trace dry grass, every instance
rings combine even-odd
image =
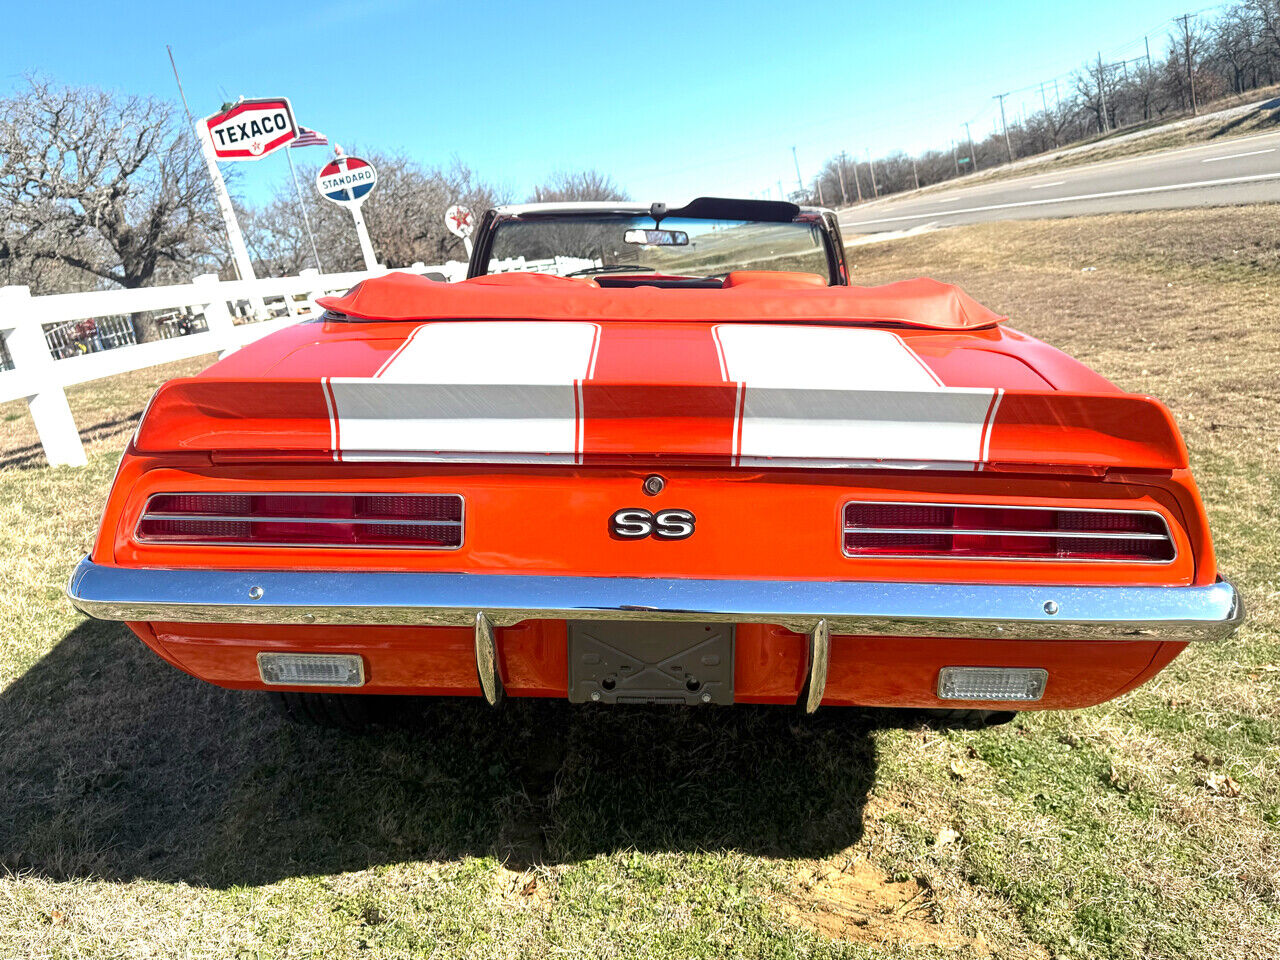
[[[1068,350],[1126,387],[1165,398],[1183,425],[1217,535],[1221,564],[1245,591],[1252,620],[1233,641],[1191,649],[1152,682],[1117,702],[1081,712],[1025,716],[1004,729],[933,731],[882,713],[826,710],[806,721],[783,709],[582,711],[560,703],[515,703],[495,717],[469,704],[439,703],[414,727],[359,738],[291,729],[267,713],[257,697],[203,686],[159,662],[118,626],[85,622],[59,599],[62,577],[88,539],[120,445],[152,386],[147,377],[78,390],[71,400],[82,424],[107,423],[86,470],[48,469],[35,462],[19,408],[0,408],[0,455],[14,466],[0,472],[0,599],[10,613],[0,635],[0,865],[0,957],[725,956],[1235,958],[1280,956],[1280,564],[1280,303],[1280,209],[1248,207],[974,226],[851,251],[862,283],[925,273],[960,282],[1026,330]]]

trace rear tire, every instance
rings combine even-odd
[[[922,711],[923,718],[930,726],[948,728],[982,728],[996,726],[1008,723],[1017,717],[1018,712],[1011,710],[949,709],[929,709]]]
[[[292,722],[307,726],[354,731],[363,731],[384,721],[387,712],[381,698],[370,695],[283,691],[268,691],[268,696],[274,708]]]

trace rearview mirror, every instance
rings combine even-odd
[[[626,231],[624,235],[624,243],[654,246],[680,246],[689,245],[688,233],[681,231],[655,229],[651,230],[641,229],[632,229]]]

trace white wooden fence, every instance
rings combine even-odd
[[[64,390],[67,386],[213,352],[225,353],[300,320],[320,315],[315,297],[346,290],[361,280],[378,274],[365,271],[324,275],[305,269],[300,276],[243,281],[220,281],[216,275],[202,275],[189,284],[32,297],[26,286],[0,287],[0,402],[26,398],[47,459],[51,465],[85,465],[86,457]],[[169,324],[169,337],[146,343],[129,343],[128,327],[113,318],[160,312],[183,318],[179,324]],[[409,272],[440,276],[451,281],[463,279],[467,264],[452,262],[437,266],[414,265]],[[82,321],[93,320],[92,335],[67,336]],[[531,263],[508,269],[539,269]]]
[[[516,258],[509,258],[501,260],[489,260],[488,273],[529,272],[540,272],[566,276],[575,272],[601,266],[602,260],[557,256],[551,259],[527,260],[523,256]]]
[[[363,271],[323,275],[314,270],[303,270],[299,276],[245,281],[220,281],[216,274],[202,275],[189,284],[32,297],[27,286],[0,287],[0,402],[26,398],[49,464],[83,466],[87,459],[63,389],[67,386],[204,354],[228,352],[293,323],[319,314],[315,297],[343,292],[359,281],[380,274]],[[564,275],[600,265],[600,261],[565,257],[535,261],[523,257],[490,261],[489,273],[542,272]],[[170,320],[161,324],[162,340],[134,344],[129,316],[141,313],[169,313]],[[406,270],[454,281],[464,279],[468,265],[454,261],[433,267],[417,263]],[[92,321],[91,333],[83,321]]]

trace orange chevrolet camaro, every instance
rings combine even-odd
[[[615,202],[498,207],[478,225],[469,279],[453,285],[395,272],[320,301],[326,312],[228,355],[197,377],[169,381],[156,392],[120,464],[92,553],[71,574],[69,596],[86,614],[124,622],[161,657],[194,676],[230,688],[266,690],[296,719],[357,724],[391,695],[564,698],[580,703],[860,705],[983,711],[1085,707],[1124,693],[1157,673],[1190,642],[1225,637],[1243,617],[1236,591],[1218,575],[1205,515],[1174,420],[1156,399],[1128,394],[1060,351],[1012,329],[957,288],[929,280],[850,287],[835,215],[786,203],[702,198],[677,209]]]

